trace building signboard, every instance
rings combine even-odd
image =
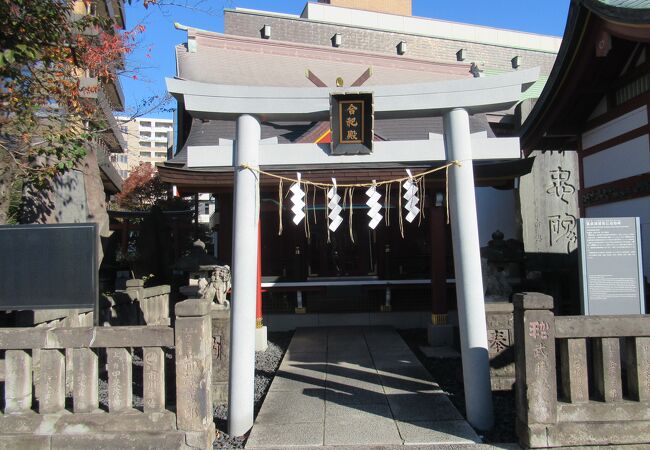
[[[582,312],[586,315],[602,315],[645,314],[641,253],[640,222],[638,217],[621,217],[619,218],[591,218],[579,219],[581,291],[582,295]]]
[[[86,309],[96,308],[98,297],[98,284],[97,223],[76,223],[74,224],[49,224],[0,226],[0,288],[0,310],[59,309],[73,308]]]
[[[331,153],[336,155],[347,154],[368,154],[372,152],[373,127],[373,101],[371,93],[354,93],[352,94],[332,94],[331,99],[331,126],[332,130]]]

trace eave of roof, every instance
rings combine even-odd
[[[614,35],[635,38],[641,28],[650,42],[650,9],[644,8],[627,8],[623,6],[615,6],[615,4],[633,3],[629,0],[612,0],[607,5],[601,0],[576,0],[571,3],[561,47],[548,80],[539,98],[520,130],[522,148],[526,150],[537,148],[559,148],[570,140],[574,140],[576,136],[562,136],[557,139],[548,139],[543,143],[550,119],[555,109],[561,108],[558,104],[562,102],[571,102],[570,96],[574,93],[567,86],[570,80],[575,80],[592,68],[586,62],[592,57],[593,47],[594,29],[600,21]],[[650,0],[633,2],[639,5],[650,7]],[[630,31],[631,36],[625,35],[625,31]]]

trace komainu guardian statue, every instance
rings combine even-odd
[[[206,299],[214,302],[224,308],[229,308],[230,303],[226,298],[227,293],[231,287],[231,271],[228,265],[216,266],[212,272],[209,280],[202,278],[198,281],[199,288],[198,292],[202,299]]]

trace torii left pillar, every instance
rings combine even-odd
[[[242,168],[242,163],[257,169],[259,162],[259,150],[261,131],[259,120],[249,115],[242,115],[237,120],[235,150],[233,228],[231,325],[229,391],[228,433],[232,436],[243,436],[254,424],[254,383],[255,361],[256,307],[258,286],[257,265],[258,251],[259,193],[258,174],[247,168]]]

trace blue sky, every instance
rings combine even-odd
[[[223,8],[241,7],[292,14],[300,14],[307,0],[173,0],[174,3],[194,5],[196,8],[150,6],[147,10],[142,6],[142,2],[137,0],[126,6],[127,25],[129,29],[141,23],[146,27],[136,51],[127,58],[128,65],[136,70],[137,81],[130,77],[121,77],[127,105],[126,113],[131,114],[148,98],[165,93],[164,78],[175,75],[174,46],[185,41],[187,33],[174,29],[174,22],[218,32],[223,32]],[[546,0],[542,1],[506,0],[413,0],[413,15],[418,16],[559,36],[563,34],[570,0]],[[156,111],[145,114],[149,116],[172,118],[172,111]],[[172,101],[166,108],[174,108]]]

